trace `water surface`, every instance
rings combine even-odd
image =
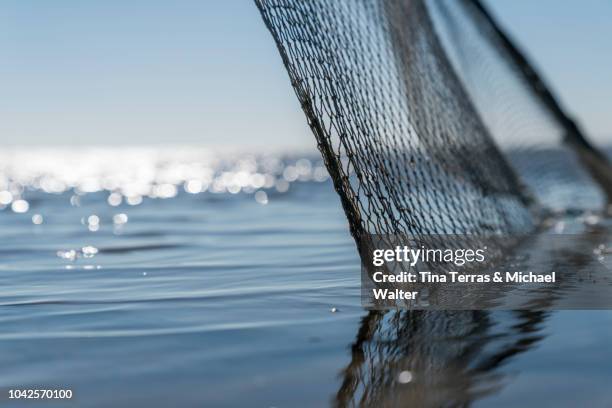
[[[357,404],[418,406],[427,403],[443,406],[469,405],[499,407],[523,405],[608,406],[612,403],[612,313],[606,311],[540,312],[409,312],[371,313],[360,307],[360,263],[338,199],[317,155],[261,156],[238,155],[223,159],[202,151],[61,150],[13,153],[0,169],[0,192],[3,202],[0,217],[0,403],[7,406],[27,406],[7,399],[7,388],[71,388],[74,393],[73,406],[219,406],[304,407]]]

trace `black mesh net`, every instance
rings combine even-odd
[[[468,234],[472,237],[526,233],[538,224],[539,205],[536,192],[544,188],[541,178],[547,173],[529,169],[530,164],[551,168],[544,159],[551,156],[544,151],[542,161],[512,153],[519,150],[533,149],[533,141],[552,149],[566,136],[568,126],[555,115],[525,78],[525,73],[496,39],[497,33],[472,9],[476,3],[468,1],[447,1],[319,0],[315,1],[255,0],[277,44],[293,85],[341,199],[353,234],[363,255],[367,234],[407,234],[418,237],[428,234]],[[531,173],[539,176],[527,182],[536,189],[528,189],[521,174]],[[572,159],[564,156],[560,162]]]
[[[499,34],[497,24],[479,2],[468,0],[438,0],[427,3],[440,40],[454,68],[488,130],[515,170],[540,202],[550,208],[561,209],[573,206],[592,207],[594,203],[602,203],[604,197],[599,186],[590,179],[587,171],[591,161],[586,156],[588,151],[599,155],[586,141],[571,119],[565,115],[542,80],[522,54],[503,32]],[[582,184],[578,195],[576,187],[564,185],[570,179],[576,184]],[[600,180],[604,191],[610,180]]]
[[[563,112],[537,74],[502,33],[478,0],[255,0],[273,36],[337,190],[362,256],[367,256],[369,234],[420,237],[447,234],[462,235],[477,240],[494,235],[519,235],[536,229],[548,207],[576,205],[575,189],[563,189],[564,175],[575,172],[567,179],[580,180],[582,195],[590,206],[612,196],[612,174],[605,158],[590,145],[573,122]],[[527,350],[542,337],[537,333],[547,314],[540,312],[423,312],[407,310],[387,313],[371,311],[364,319],[351,350],[352,360],[342,373],[342,383],[334,401],[337,406],[466,406],[502,386],[504,376],[496,369],[514,355]],[[402,369],[416,378],[403,378],[414,386],[402,388]],[[572,191],[567,198],[549,190]]]

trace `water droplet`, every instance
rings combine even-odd
[[[299,175],[297,170],[296,167],[292,166],[288,166],[284,169],[283,173],[283,177],[286,181],[291,182],[296,181]]]
[[[7,205],[11,203],[13,199],[13,196],[11,192],[7,191],[0,191],[0,205]]]
[[[99,251],[96,247],[90,246],[86,246],[81,249],[81,251],[85,258],[91,258],[95,256]]]
[[[193,179],[195,180],[190,180],[185,183],[184,186],[185,191],[192,194],[196,194],[201,192],[202,191],[203,183],[199,180],[197,180]]]
[[[250,182],[251,186],[255,189],[263,188],[266,183],[266,179],[265,175],[258,173],[256,173],[251,176]]]
[[[70,202],[71,206],[78,207],[80,206],[80,197],[77,195],[72,195],[70,199]]]
[[[326,181],[329,176],[325,168],[323,167],[316,167],[313,174],[314,179],[318,182],[322,182]]]
[[[413,376],[411,372],[406,370],[405,371],[401,371],[398,376],[397,381],[402,384],[406,384],[411,382],[413,380]]]
[[[113,216],[113,223],[117,225],[117,226],[122,225],[128,222],[128,218],[127,214],[123,213],[120,213]]]
[[[13,201],[12,205],[11,203],[11,208],[13,212],[18,213],[26,213],[29,209],[29,203],[22,199],[18,199],[20,200]]]
[[[142,197],[143,196],[128,196],[126,200],[129,205],[134,206],[141,204],[143,200]]]
[[[256,192],[254,196],[257,203],[258,202],[259,204],[266,205],[268,202],[268,196],[266,192],[261,190],[260,190]]]
[[[585,215],[584,222],[587,225],[596,225],[599,223],[600,219],[600,217],[594,214],[590,214],[586,216]]]
[[[56,252],[57,256],[65,260],[71,261],[71,262],[75,261],[78,255],[77,251],[73,249],[69,250],[60,250]]]
[[[157,197],[165,199],[167,198],[171,198],[176,196],[178,192],[176,187],[172,184],[166,183],[159,185],[154,188],[154,196]]]
[[[287,192],[289,188],[289,184],[286,180],[280,179],[276,181],[275,186],[277,191],[281,193]]]
[[[231,184],[227,186],[227,191],[232,194],[236,194],[240,192],[241,188],[242,187],[238,184]]]
[[[100,221],[100,220],[98,216],[94,214],[95,215],[91,215],[87,218],[87,222],[90,226],[93,225],[99,225]]]
[[[123,198],[121,194],[116,192],[114,192],[110,194],[107,199],[108,204],[115,207],[120,205],[122,202]]]

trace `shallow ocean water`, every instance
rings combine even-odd
[[[139,153],[109,150],[80,152],[65,150],[13,153],[0,169],[0,191],[6,191],[0,222],[0,406],[38,406],[42,403],[8,400],[8,388],[72,388],[74,399],[55,406],[216,406],[306,407],[359,404],[418,406],[427,403],[443,406],[610,406],[612,402],[612,313],[607,311],[527,312],[425,312],[374,314],[360,306],[359,260],[339,200],[316,155],[214,158],[201,151]]]

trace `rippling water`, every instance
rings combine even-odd
[[[528,402],[534,404],[608,406],[612,400],[612,347],[612,312],[471,312],[369,313],[360,307],[359,261],[339,201],[317,155],[267,155],[219,154],[200,149],[95,149],[17,150],[0,154],[0,362],[0,404],[23,406],[7,399],[7,388],[72,388],[75,406],[318,406],[366,403],[381,405],[410,404],[514,406]]]

